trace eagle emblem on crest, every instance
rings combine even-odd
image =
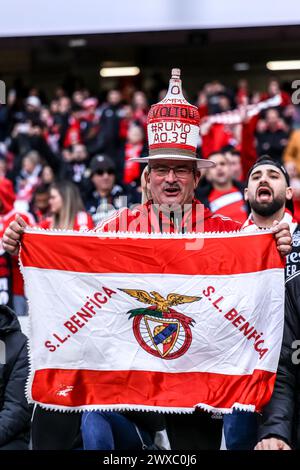
[[[201,300],[201,297],[184,295],[176,293],[169,293],[165,299],[160,293],[154,291],[148,292],[144,290],[126,289],[118,289],[142,303],[150,305],[149,307],[132,309],[127,312],[129,319],[133,318],[133,330],[135,337],[142,348],[152,355],[165,359],[175,359],[183,355],[190,347],[192,340],[192,333],[191,328],[195,322],[192,318],[176,311],[172,307],[182,304],[194,302]]]

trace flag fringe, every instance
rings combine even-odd
[[[217,408],[204,403],[197,403],[193,408],[160,407],[141,405],[87,405],[71,407],[60,405],[48,404],[42,403],[32,398],[31,390],[34,377],[32,359],[33,357],[29,339],[27,345],[29,359],[29,363],[28,367],[29,371],[25,388],[25,393],[28,403],[37,404],[43,409],[51,411],[57,411],[65,413],[91,411],[111,411],[122,412],[129,411],[152,412],[171,414],[191,414],[198,408],[213,415],[226,414],[231,414],[235,410],[256,412],[255,405],[247,404],[234,403],[231,408]],[[212,238],[216,238],[244,236],[249,236],[249,232],[230,231],[232,232],[214,232],[179,234],[162,233],[156,234],[133,232],[95,232],[91,231],[81,232],[77,232],[70,230],[47,230],[39,228],[26,228],[25,233],[53,235],[67,235],[111,238],[150,238],[176,239]],[[27,299],[29,310],[28,335],[31,338],[32,326],[32,317],[30,313],[30,301]],[[24,280],[25,288],[26,286],[23,266],[21,262],[21,257],[22,245],[20,245],[18,263]],[[273,232],[268,229],[259,229],[250,235],[259,235]]]
[[[219,415],[228,414],[232,414],[235,410],[251,412],[256,412],[255,405],[247,404],[249,405],[236,403],[230,408],[220,408],[211,406],[207,404],[201,403],[192,408],[166,407],[159,407],[143,405],[86,405],[70,407],[61,405],[47,404],[30,399],[29,403],[37,404],[42,408],[49,411],[58,411],[63,413],[82,412],[94,412],[98,411],[107,412],[119,412],[119,413],[131,411],[136,412],[151,412],[167,414],[192,414],[196,409],[200,409],[205,412],[215,415],[216,419]]]
[[[32,337],[32,320],[30,312],[31,312],[29,299],[25,296],[28,307],[28,320],[29,320],[27,325],[28,329],[25,336],[28,336],[27,342],[28,360],[28,373],[25,386],[25,395],[28,403],[36,403],[32,399],[31,394],[31,390],[34,374],[33,375],[32,354],[30,342],[30,338]],[[26,290],[26,286],[25,279],[23,265],[21,261],[21,255],[22,245],[20,244],[18,259],[18,265],[24,281],[24,286]]]
[[[165,232],[161,233],[156,233],[116,231],[107,232],[95,231],[79,231],[55,229],[45,229],[38,227],[27,227],[25,233],[37,234],[61,236],[68,235],[68,236],[85,237],[110,238],[119,238],[142,239],[199,239],[222,238],[242,237],[255,235],[256,236],[268,234],[273,234],[272,230],[267,228],[257,229],[250,233],[245,231],[213,232],[189,232],[184,234],[180,233],[169,233]]]

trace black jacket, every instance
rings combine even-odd
[[[272,397],[268,404],[264,409],[258,435],[259,440],[272,436],[281,438],[291,446],[300,449],[300,336],[300,226],[299,224],[293,235],[293,246],[292,253],[287,257],[286,278],[285,321],[281,352],[275,385]],[[298,344],[294,343],[298,340]]]
[[[58,411],[46,410],[37,405],[34,411],[32,423],[32,450],[69,450],[82,448],[82,443],[80,430],[81,422],[81,413],[65,413]]]
[[[287,144],[288,138],[288,133],[283,130],[279,129],[274,131],[267,130],[261,133],[256,132],[256,142],[257,152],[259,156],[266,154],[270,155],[272,159],[276,161],[281,163],[282,159],[282,155],[285,148]]]
[[[19,323],[16,316],[12,310],[5,306],[0,306],[0,348],[1,352],[0,363],[0,450],[7,449],[13,450],[24,449],[28,449],[30,425],[31,413],[31,408],[28,404],[25,395],[25,387],[28,374],[28,366],[27,341],[26,337],[21,331]]]

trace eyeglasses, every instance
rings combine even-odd
[[[106,173],[109,175],[115,174],[115,171],[112,169],[109,169],[105,170],[98,170],[93,173],[100,176],[101,176]]]
[[[185,178],[189,176],[190,174],[195,172],[195,169],[190,167],[180,167],[160,166],[154,166],[150,167],[151,172],[152,171],[158,176],[163,177],[167,176],[172,169],[176,177],[181,178]]]

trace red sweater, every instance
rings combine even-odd
[[[73,230],[77,231],[90,230],[94,228],[94,224],[91,215],[83,211],[79,211],[76,216],[73,227]],[[48,217],[40,222],[38,225],[40,228],[47,229],[51,229],[52,222],[52,218]]]
[[[158,217],[153,205],[149,200],[145,205],[140,205],[133,210],[126,208],[122,209],[110,217],[105,220],[96,227],[94,231],[121,231],[153,233],[165,232],[174,233],[182,233],[182,228],[186,232],[211,232],[209,231],[220,232],[222,231],[226,232],[240,230],[241,224],[230,219],[219,215],[214,215],[197,200],[193,199],[192,208],[184,214],[179,228],[173,221],[168,218],[163,216],[162,214]]]

